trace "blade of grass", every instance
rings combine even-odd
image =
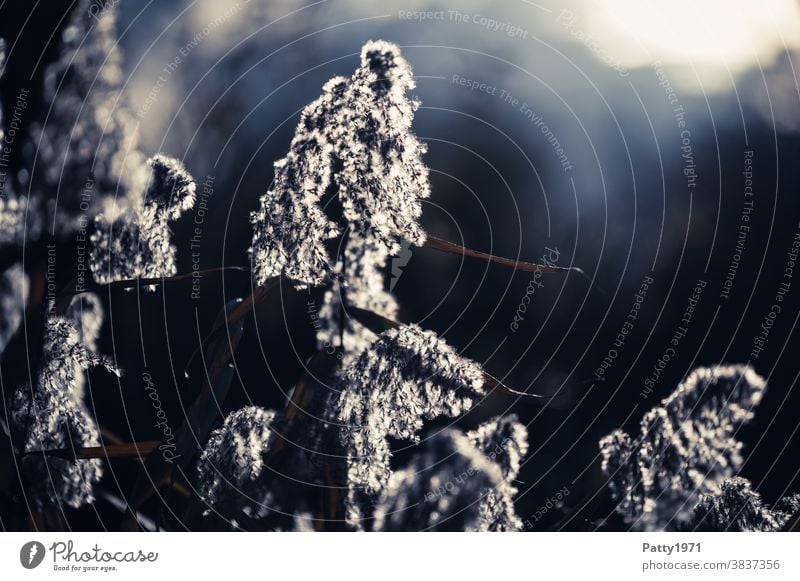
[[[264,303],[269,297],[275,288],[279,286],[280,282],[280,278],[276,277],[266,282],[264,285],[257,287],[230,312],[224,321],[218,318],[207,335],[203,339],[200,344],[191,354],[184,369],[184,374],[186,375],[195,358],[202,350],[218,333],[226,324],[231,325],[241,320],[257,306]]]
[[[429,248],[443,252],[482,260],[487,262],[491,262],[524,271],[553,273],[576,272],[584,276],[586,276],[583,270],[578,267],[560,267],[552,265],[542,264],[506,258],[470,249],[455,243],[432,236],[428,236],[423,246]]]
[[[45,450],[35,450],[26,452],[21,455],[28,455],[41,454],[70,460],[87,459],[96,459],[137,458],[146,458],[162,443],[159,441],[143,441],[137,442],[90,447],[76,448],[69,448]]]
[[[107,441],[113,444],[125,444],[126,442],[106,427],[100,427],[100,431],[103,441]],[[183,496],[188,498],[192,494],[189,489],[179,482],[176,481],[171,483],[172,489]],[[139,464],[143,464],[148,456],[143,454],[142,457],[136,459]]]

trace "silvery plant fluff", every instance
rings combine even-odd
[[[500,485],[503,479],[500,467],[490,461],[460,430],[448,429],[435,435],[426,441],[422,450],[414,455],[406,467],[392,474],[385,488],[382,498],[375,511],[374,530],[399,532],[414,531],[468,531],[481,529],[481,503],[487,492]]]
[[[481,368],[478,364],[461,356],[435,333],[423,330],[415,325],[406,325],[382,333],[343,373],[339,383],[340,393],[333,398],[330,422],[338,429],[342,445],[346,451],[348,490],[346,504],[346,519],[350,525],[358,528],[363,526],[362,520],[383,492],[391,475],[389,437],[416,442],[424,421],[441,416],[456,417],[470,409],[474,398],[485,393]]]
[[[256,283],[262,284],[270,277],[283,273],[300,288],[327,282],[340,261],[330,258],[324,241],[342,233],[359,235],[364,241],[355,243],[362,248],[382,247],[377,256],[396,254],[403,239],[418,245],[425,241],[425,234],[417,222],[421,209],[420,199],[429,196],[428,173],[421,157],[426,149],[409,130],[417,104],[405,96],[414,85],[410,67],[396,46],[382,41],[372,41],[363,46],[360,66],[350,79],[336,77],[325,85],[322,96],[303,110],[288,156],[276,163],[273,186],[261,200],[260,209],[253,213],[254,235],[251,253]],[[323,195],[329,187],[334,187],[348,232],[326,216],[320,204]],[[348,267],[339,266],[341,276]],[[338,170],[332,175],[334,164]]]
[[[77,295],[63,316],[51,316],[46,323],[40,367],[34,385],[25,385],[16,391],[11,402],[11,427],[13,436],[22,454],[22,469],[27,482],[26,489],[37,506],[47,503],[64,504],[76,508],[94,501],[93,487],[102,477],[102,465],[99,459],[68,459],[41,454],[41,450],[73,449],[101,445],[98,429],[84,401],[84,372],[90,368],[100,366],[113,373],[119,373],[113,363],[89,346],[94,344],[102,313],[97,297]]]
[[[87,353],[92,354],[99,352],[97,342],[99,338],[105,316],[100,298],[95,293],[84,293],[73,298],[64,315],[65,319],[71,323],[77,333],[79,343]],[[74,379],[71,390],[73,399],[80,402],[84,399],[86,381],[85,368],[82,360],[78,358],[74,363]],[[110,364],[106,358],[100,357],[96,363],[103,365],[108,369],[116,372],[114,367]]]
[[[479,508],[480,517],[476,530],[501,532],[522,530],[523,521],[517,516],[514,506],[514,497],[518,490],[512,485],[519,472],[522,459],[528,451],[527,433],[524,426],[518,422],[515,415],[496,418],[483,424],[473,431],[468,432],[467,436],[475,447],[500,468],[501,477],[496,486],[483,492]]]
[[[282,274],[294,281],[298,288],[321,284],[330,273],[329,257],[324,242],[338,234],[338,227],[327,218],[319,202],[331,182],[332,146],[329,140],[328,125],[332,123],[341,104],[341,94],[347,81],[337,77],[326,83],[321,96],[306,107],[302,113],[287,155],[275,163],[275,175],[271,188],[260,200],[260,208],[251,215],[251,221],[254,225],[254,236],[250,251],[254,278],[257,284],[264,284],[269,278]]]
[[[692,510],[700,495],[719,493],[724,481],[736,475],[742,463],[741,444],[736,438],[737,430],[753,417],[753,410],[761,401],[765,387],[765,381],[747,366],[719,366],[697,369],[689,375],[676,391],[645,415],[641,423],[640,435],[635,440],[619,429],[601,440],[602,465],[619,513],[634,529],[659,530],[684,526],[691,518]]]
[[[758,493],[752,489],[751,483],[745,478],[735,477],[723,482],[718,493],[702,495],[694,510],[693,519],[686,529],[697,531],[712,532],[721,532],[732,531],[736,532],[779,531],[800,509],[800,495],[794,495],[784,499],[771,509],[765,505]]]
[[[95,217],[94,230],[91,236],[89,267],[96,282],[102,284],[128,279],[169,277],[176,273],[176,248],[170,239],[169,221],[175,220],[194,205],[196,185],[194,180],[179,160],[160,154],[147,160],[152,172],[140,204],[126,209],[114,219],[104,214]]]
[[[469,531],[514,531],[522,529],[522,523],[514,510],[513,497],[517,492],[511,483],[518,473],[521,461],[528,449],[526,429],[512,416],[490,420],[464,435],[456,430],[445,430],[426,441],[424,449],[415,455],[405,468],[393,473],[375,512],[375,529],[398,531],[448,530]]]
[[[375,340],[377,335],[368,329],[355,318],[347,314],[347,307],[351,306],[366,310],[392,320],[396,318],[399,307],[394,296],[385,290],[385,281],[381,268],[385,266],[389,254],[385,246],[366,239],[353,232],[348,238],[342,257],[338,262],[334,270],[336,277],[335,281],[325,293],[323,305],[320,309],[317,336],[319,349],[334,347],[342,350],[342,364],[347,365],[355,361],[359,354]]]
[[[403,240],[419,246],[425,241],[425,234],[417,221],[421,213],[421,200],[430,196],[427,168],[422,160],[426,147],[411,133],[411,125],[418,103],[405,96],[415,85],[410,65],[401,55],[398,46],[382,41],[373,41],[365,44],[361,52],[361,63],[347,87],[344,98],[346,106],[341,109],[342,118],[333,125],[336,135],[337,151],[343,168],[334,175],[345,218],[354,231],[386,247],[390,254],[397,255]]]
[[[373,312],[389,319],[395,319],[398,307],[394,297],[385,290],[384,271],[389,257],[398,254],[403,241],[416,245],[424,244],[426,234],[418,223],[422,200],[430,195],[428,171],[422,159],[426,147],[411,132],[412,117],[419,104],[405,95],[415,86],[410,66],[401,55],[397,46],[380,40],[364,44],[361,53],[361,63],[343,93],[344,106],[339,109],[339,117],[329,127],[339,170],[335,173],[334,180],[347,228],[343,251],[339,255],[333,270],[337,278],[326,294],[320,317],[322,325],[317,337],[320,343],[342,348],[343,364],[348,365],[375,339],[375,335],[346,313],[348,307],[355,307]]]
[[[261,515],[274,504],[271,494],[265,483],[269,481],[269,476],[264,474],[264,456],[269,449],[275,412],[266,410],[256,406],[249,406],[232,413],[226,419],[221,427],[213,431],[197,463],[196,476],[199,495],[208,507],[205,513],[215,510],[227,512],[240,510],[249,516]]]
[[[99,211],[111,214],[113,207],[126,205],[128,190],[140,191],[146,176],[143,157],[137,148],[136,121],[119,92],[123,82],[122,59],[116,36],[116,2],[104,2],[101,10],[97,11],[97,0],[81,0],[72,11],[61,35],[60,52],[55,62],[47,67],[44,74],[44,99],[46,106],[44,117],[31,124],[25,158],[29,167],[31,199],[42,200],[48,218],[47,229],[57,236],[67,235],[86,225],[85,221]]]

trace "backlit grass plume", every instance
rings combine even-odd
[[[169,222],[177,219],[194,204],[196,183],[180,161],[163,155],[157,155],[147,161],[152,171],[141,204],[127,209],[113,220],[103,214],[96,217],[90,241],[90,268],[96,282],[101,284],[130,279],[170,277],[176,273],[176,248],[170,238]]]
[[[228,416],[221,427],[212,433],[197,464],[197,478],[199,495],[209,508],[205,511],[218,510],[230,514],[240,510],[249,516],[256,515],[274,506],[268,485],[270,476],[264,473],[264,456],[269,447],[271,436],[271,425],[276,413],[254,406],[239,409]]]
[[[458,417],[469,409],[475,399],[484,393],[482,371],[477,364],[461,356],[450,346],[430,331],[425,331],[414,325],[408,325],[384,333],[359,356],[358,360],[344,371],[340,383],[341,392],[333,403],[330,421],[336,425],[347,454],[348,474],[347,520],[352,526],[360,526],[360,521],[383,492],[391,472],[389,464],[390,452],[388,437],[416,442],[424,421],[441,416]]]
[[[640,432],[635,439],[618,429],[600,441],[604,470],[619,513],[629,525],[636,529],[657,530],[680,527],[691,519],[693,508],[701,495],[719,493],[724,481],[737,474],[742,462],[741,443],[736,438],[738,429],[752,418],[754,408],[760,403],[765,387],[765,381],[751,369],[743,366],[722,366],[695,369],[671,395],[646,414],[641,423]]]
[[[389,531],[432,530],[471,531],[516,531],[522,529],[522,522],[516,515],[513,498],[517,491],[511,484],[517,473],[528,446],[526,429],[512,417],[494,419],[465,434],[453,429],[445,430],[426,441],[423,451],[417,453],[405,468],[393,473],[375,512],[375,529]]]
[[[325,241],[346,230],[364,240],[358,243],[360,249],[378,248],[379,266],[385,266],[385,257],[398,253],[402,239],[420,245],[426,237],[417,220],[421,212],[420,200],[429,195],[428,172],[420,157],[426,149],[410,131],[413,114],[418,105],[405,95],[414,85],[410,67],[396,46],[382,41],[369,42],[362,48],[360,65],[351,79],[336,77],[325,85],[322,96],[304,109],[287,156],[275,164],[275,176],[271,189],[261,198],[260,209],[252,214],[254,234],[251,252],[255,281],[260,284],[281,273],[295,282],[299,288],[323,283],[331,276],[337,263],[325,247]],[[339,223],[326,216],[321,204],[328,188],[334,188],[341,215]]]
[[[27,484],[26,490],[37,507],[46,503],[63,504],[76,508],[94,501],[94,486],[104,474],[100,459],[70,459],[45,455],[42,451],[100,446],[101,442],[98,430],[92,414],[85,402],[85,372],[92,367],[103,367],[110,372],[118,374],[116,366],[107,358],[97,353],[95,347],[103,314],[96,296],[76,296],[64,316],[51,316],[46,323],[41,363],[35,382],[21,387],[14,394],[11,404],[11,427],[18,449],[23,452],[22,467]]]
[[[484,496],[501,484],[502,476],[499,467],[488,460],[465,435],[457,430],[447,430],[426,441],[423,450],[417,453],[405,468],[394,473],[389,480],[375,514],[375,530],[387,531],[461,531],[476,530],[482,527],[481,508]]]
[[[484,491],[479,507],[480,518],[478,522],[477,530],[502,532],[507,531],[517,531],[522,529],[523,523],[516,513],[513,500],[518,491],[513,483],[521,467],[521,462],[528,450],[527,432],[524,426],[518,422],[516,416],[510,415],[486,422],[473,431],[468,432],[467,436],[476,448],[500,468],[500,478],[497,485]]]
[[[722,532],[731,531],[738,532],[779,531],[787,523],[789,519],[800,511],[800,493],[781,500],[773,509],[766,506],[757,492],[753,490],[750,481],[740,477],[735,477],[723,482],[718,493],[703,495],[693,511],[692,520],[686,528],[693,531],[714,532]]]

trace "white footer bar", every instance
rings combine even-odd
[[[800,579],[800,536],[792,533],[658,534],[622,533],[413,534],[215,533],[0,533],[0,579],[86,578],[142,581],[171,578],[187,581],[195,579],[229,581],[243,579],[318,579],[322,581],[343,581],[409,579],[644,579]]]

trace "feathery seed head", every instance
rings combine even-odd
[[[162,154],[158,154],[147,160],[147,164],[151,167],[151,177],[145,195],[145,206],[153,205],[164,213],[169,220],[177,220],[184,211],[192,208],[195,200],[196,182],[188,172],[181,161]]]
[[[31,496],[37,505],[49,502],[66,504],[75,508],[94,501],[93,486],[102,476],[102,463],[97,459],[71,460],[49,456],[35,452],[42,450],[99,446],[101,442],[96,425],[83,400],[84,396],[85,371],[92,367],[101,366],[112,373],[119,374],[117,367],[107,358],[96,353],[94,347],[103,315],[97,296],[88,294],[75,296],[64,316],[51,317],[46,324],[39,372],[34,386],[27,385],[17,390],[12,399],[11,426],[15,442],[25,454],[22,463],[23,471],[31,487]]]
[[[528,445],[524,427],[512,418],[498,418],[487,422],[467,434],[451,429],[445,430],[426,441],[424,449],[416,454],[405,468],[392,474],[375,511],[375,529],[380,530],[403,531],[438,530],[481,531],[520,531],[523,524],[515,512],[513,498],[518,491],[511,485],[521,458],[526,452]]]
[[[737,429],[753,417],[753,409],[761,400],[765,387],[765,381],[747,366],[719,366],[695,370],[659,407],[654,408],[643,417],[639,438],[634,442],[623,432],[615,432],[599,441],[603,465],[613,497],[618,503],[617,512],[636,529],[652,530],[679,527],[691,518],[691,510],[699,495],[719,492],[722,481],[735,475],[742,463],[740,442],[735,439]]]
[[[226,418],[221,428],[213,431],[198,461],[196,472],[199,494],[209,507],[208,512],[213,508],[225,510],[237,509],[249,514],[263,513],[271,503],[272,496],[263,481],[264,455],[269,448],[272,424],[276,413],[254,406],[249,406],[232,413]]]
[[[95,228],[90,238],[89,265],[95,281],[100,284],[139,278],[156,278],[173,276],[176,271],[176,246],[171,242],[169,221],[176,219],[194,205],[196,184],[179,160],[160,154],[148,160],[151,170],[151,176],[144,194],[141,206],[128,209],[112,220],[111,215],[100,214],[95,219]]]
[[[517,421],[516,414],[505,416],[500,416],[483,424],[476,429],[467,433],[467,435],[476,447],[484,453],[489,459],[498,464],[501,468],[504,479],[508,481],[513,480],[519,473],[521,460],[527,453],[528,449],[527,432],[524,426]]]
[[[484,393],[482,372],[479,365],[457,354],[455,350],[433,332],[425,331],[414,325],[406,325],[382,333],[342,374],[339,395],[333,395],[331,423],[338,427],[342,444],[347,453],[349,491],[347,500],[348,522],[357,528],[386,485],[390,474],[389,459],[391,454],[387,437],[416,441],[424,420],[441,416],[456,417],[467,411],[472,404],[472,398]]]
[[[299,288],[318,285],[328,280],[336,268],[324,245],[325,241],[340,234],[342,230],[325,215],[319,201],[333,183],[350,233],[362,237],[372,246],[381,245],[389,255],[397,253],[402,239],[421,245],[425,235],[417,221],[421,211],[420,199],[429,196],[428,171],[421,159],[425,149],[410,131],[415,105],[404,93],[414,86],[411,70],[395,45],[378,41],[365,44],[360,65],[351,79],[335,78],[325,84],[322,96],[305,108],[286,157],[275,165],[275,176],[271,189],[261,199],[260,209],[251,215],[255,236],[250,250],[256,283],[261,285],[269,278],[282,274],[294,281]],[[333,164],[337,167],[336,176],[330,175]]]
[[[759,494],[753,490],[750,482],[746,478],[735,477],[721,483],[719,493],[702,495],[694,510],[693,519],[687,528],[691,530],[708,532],[747,531],[778,531],[796,512],[800,506],[800,494],[787,498],[774,509],[768,508],[763,502]]]
[[[480,507],[483,497],[502,482],[502,475],[499,467],[488,460],[465,435],[457,430],[445,430],[426,441],[425,448],[413,456],[407,466],[391,475],[375,513],[375,529],[386,531],[454,531],[477,530],[481,518]]]

